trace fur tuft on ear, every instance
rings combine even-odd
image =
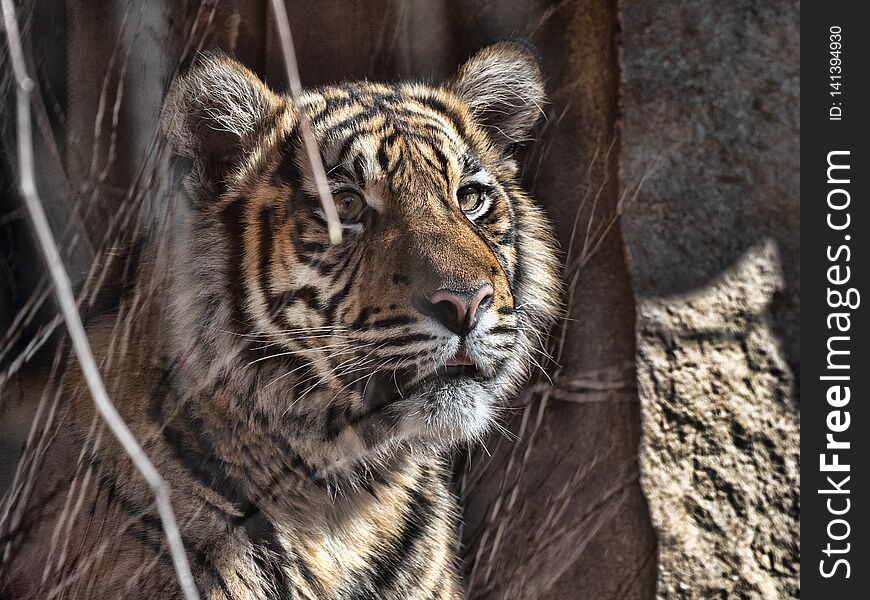
[[[236,168],[282,104],[281,98],[269,89],[256,75],[236,61],[223,55],[202,55],[188,69],[174,80],[164,101],[161,116],[161,127],[164,134],[172,143],[179,154],[193,159],[201,174],[209,183],[220,184],[232,170]]]
[[[542,75],[536,54],[531,46],[517,42],[500,42],[484,48],[471,57],[447,82],[447,87],[462,97],[469,106],[475,119],[490,130],[493,141],[504,151],[514,144],[524,141],[543,113],[542,106],[546,100]]]

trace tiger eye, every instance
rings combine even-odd
[[[457,192],[457,198],[460,207],[463,212],[468,213],[472,212],[479,208],[484,199],[484,190],[478,186],[472,185],[461,187]]]
[[[351,223],[357,222],[362,216],[367,205],[364,199],[358,193],[351,191],[343,191],[336,194],[334,197],[335,206],[339,217],[342,222]]]

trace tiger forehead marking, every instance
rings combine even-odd
[[[310,90],[303,97],[343,229],[343,242],[331,246],[292,104],[241,65],[225,56],[203,56],[171,85],[161,116],[161,129],[190,167],[184,180],[191,207],[173,240],[167,289],[151,290],[139,300],[162,299],[110,360],[119,377],[112,397],[165,480],[198,589],[204,598],[410,600],[462,598],[456,558],[458,506],[448,487],[450,449],[481,439],[525,378],[559,305],[558,263],[549,223],[520,186],[512,147],[527,138],[540,116],[544,83],[534,54],[523,45],[505,42],[483,49],[443,83],[351,83]],[[181,598],[149,490],[112,438],[106,435],[91,453],[55,445],[63,489],[48,499],[32,538],[16,554],[10,585],[15,597],[43,597],[32,575],[57,562],[58,584],[83,573],[61,597]],[[93,434],[94,412],[72,368],[68,426],[57,433],[79,442]],[[114,346],[111,317],[89,327],[94,348],[104,353]],[[64,462],[73,456],[85,464],[94,486],[79,491]],[[80,550],[57,558],[49,541],[62,527]],[[70,516],[63,502],[74,494],[83,510]]]
[[[369,235],[365,252],[368,271],[357,276],[361,283],[384,279],[379,285],[358,285],[349,293],[360,307],[360,316],[383,312],[367,294],[409,301],[409,292],[395,287],[397,278],[406,283],[414,281],[422,288],[437,286],[461,290],[494,278],[497,298],[512,304],[510,287],[504,278],[513,265],[515,251],[510,244],[499,244],[511,227],[511,200],[498,185],[498,179],[486,170],[480,156],[487,158],[497,173],[496,158],[485,144],[475,147],[470,139],[460,136],[471,127],[456,100],[442,93],[440,98],[424,88],[410,86],[391,88],[361,85],[340,96],[331,90],[318,97],[326,103],[337,97],[348,102],[334,113],[312,111],[312,121],[334,186],[351,186],[362,195],[376,214],[381,223],[368,222]],[[462,183],[487,186],[490,203],[476,226],[462,213],[454,195]],[[298,234],[311,247],[326,245],[319,224],[310,235]],[[284,213],[293,212],[291,189],[284,191]],[[335,268],[325,252],[321,252],[319,270]],[[297,153],[296,160],[277,168],[296,168],[300,161]],[[299,146],[291,142],[283,151],[293,153]],[[413,256],[421,257],[417,264],[403,259]],[[349,228],[347,235],[356,236],[360,229]],[[278,176],[283,181],[300,176]],[[427,103],[442,107],[440,111],[432,109]],[[422,289],[421,293],[434,293],[434,289]],[[305,221],[297,220],[297,232]],[[304,190],[306,181],[298,181]]]
[[[410,190],[421,185],[448,192],[450,179],[456,177],[461,167],[458,159],[464,158],[466,163],[472,161],[470,150],[457,129],[464,130],[459,116],[454,113],[452,124],[449,116],[427,104],[427,97],[451,111],[452,98],[433,98],[430,90],[412,86],[399,86],[385,89],[381,86],[362,86],[341,91],[347,95],[341,97],[348,103],[333,111],[326,110],[312,115],[312,120],[321,138],[331,143],[326,155],[327,162],[359,182],[367,182],[392,193]],[[323,102],[328,106],[335,93],[324,92]]]

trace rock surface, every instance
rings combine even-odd
[[[641,479],[659,541],[657,596],[664,598],[785,598],[799,595],[799,416],[794,375],[799,365],[799,3],[765,3],[746,0],[724,3],[683,0],[668,3],[628,0],[621,3],[623,87],[620,104],[623,121],[621,167],[627,195],[622,226],[638,307],[638,384],[641,402]]]
[[[752,250],[729,272],[705,290],[687,297],[650,300],[639,305],[638,375],[642,400],[641,479],[659,537],[659,597],[753,597],[774,599],[799,596],[799,446],[799,426],[791,376],[770,325],[769,302],[781,284],[776,253],[771,243]]]

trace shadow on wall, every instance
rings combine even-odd
[[[680,0],[664,4],[640,0],[625,0],[620,4],[622,80],[620,105],[623,127],[621,166],[627,182],[646,173],[650,165],[656,165],[638,199],[623,218],[623,229],[635,291],[640,297],[675,295],[703,287],[737,262],[742,254],[768,239],[774,240],[780,251],[784,285],[772,299],[773,327],[782,341],[789,366],[796,377],[800,360],[799,329],[800,305],[800,157],[799,1],[761,3],[745,0],[726,3]]]

